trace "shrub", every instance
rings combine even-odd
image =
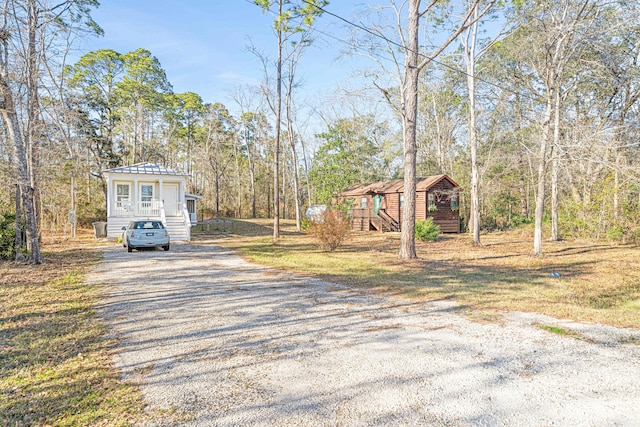
[[[609,228],[607,232],[607,237],[609,240],[616,241],[622,241],[625,235],[625,229],[620,225],[616,224]]]
[[[306,233],[309,232],[313,223],[310,219],[305,216],[301,218],[300,225],[301,231]]]
[[[433,218],[429,217],[425,220],[417,220],[415,228],[415,235],[418,240],[425,241],[437,241],[440,231],[440,227],[433,223]]]
[[[323,215],[324,221],[320,223],[311,223],[309,231],[309,235],[313,237],[319,241],[321,247],[325,250],[332,252],[349,237],[350,225],[350,221],[348,216],[343,211],[339,210],[327,209]]]
[[[15,216],[12,214],[0,214],[0,259],[13,259],[15,256]]]
[[[629,236],[627,240],[628,242],[638,246],[640,246],[640,225],[633,230],[631,231]]]

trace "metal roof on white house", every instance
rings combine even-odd
[[[181,176],[185,176],[184,173],[155,164],[146,162],[141,163],[109,169],[102,171],[108,173],[135,174],[154,175]]]

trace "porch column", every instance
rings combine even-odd
[[[179,204],[178,208],[181,215],[182,215],[182,208],[183,204],[186,204],[186,187],[185,180],[186,179],[182,178],[179,183],[179,196],[178,194],[179,200],[178,202]]]
[[[107,197],[106,201],[107,213],[107,219],[111,217],[112,213],[113,195],[112,183],[108,174],[105,178],[105,179],[107,183]]]
[[[134,216],[138,216],[139,215],[138,210],[139,210],[138,191],[138,176],[134,177],[134,187],[132,192],[133,194],[132,198],[132,202],[134,205]]]
[[[164,206],[163,187],[163,180],[161,177],[158,182],[159,182],[158,198],[161,203],[162,208],[167,208]]]

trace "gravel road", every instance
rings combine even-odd
[[[452,302],[414,302],[370,293],[312,278],[294,276],[246,262],[226,249],[205,242],[197,244],[172,244],[171,252],[147,251],[130,253],[117,245],[106,247],[104,261],[90,276],[90,281],[103,287],[105,292],[98,309],[121,342],[113,360],[125,378],[139,384],[154,418],[147,426],[410,426],[640,426],[640,331],[576,323],[523,313],[505,313],[498,321],[478,322],[462,315]],[[556,335],[538,328],[537,324],[555,325],[578,332],[583,339]]]

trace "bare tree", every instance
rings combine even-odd
[[[468,99],[468,141],[471,157],[470,204],[470,211],[469,228],[473,239],[473,243],[477,245],[481,244],[480,237],[480,178],[478,154],[478,135],[476,99],[477,62],[495,43],[503,33],[502,30],[494,39],[487,41],[478,51],[478,32],[480,23],[478,19],[478,14],[482,3],[469,1],[469,10],[472,14],[473,23],[465,30],[463,50],[466,69],[466,76]]]
[[[49,44],[37,44],[39,34],[45,37],[55,37],[55,30],[71,30],[88,22],[89,26],[100,30],[89,18],[89,8],[98,4],[93,0],[70,0],[52,4],[45,0],[5,0],[2,4],[0,39],[0,110],[10,141],[14,148],[17,171],[17,183],[20,189],[22,208],[25,218],[28,251],[29,250],[28,262],[37,264],[42,262],[38,232],[38,171],[39,155],[38,150],[42,129],[39,124],[40,112],[38,84],[44,74],[39,63],[44,60],[44,50]],[[24,116],[24,127],[21,120]]]
[[[561,105],[561,95],[563,84],[566,78],[565,73],[567,65],[582,46],[579,34],[585,35],[585,31],[589,28],[594,21],[595,6],[591,0],[583,0],[577,3],[569,0],[558,0],[553,2],[537,1],[532,4],[531,14],[527,16],[531,25],[541,25],[537,33],[539,37],[535,43],[539,48],[539,56],[534,55],[532,67],[542,82],[544,89],[543,97],[545,106],[541,125],[542,129],[538,150],[537,183],[535,210],[534,241],[534,255],[542,255],[542,222],[544,213],[546,176],[548,149],[553,143],[559,139],[559,117]],[[555,226],[557,237],[557,222]]]
[[[282,88],[283,46],[295,34],[300,32],[304,27],[312,24],[315,17],[322,13],[322,8],[329,2],[325,0],[306,0],[298,4],[290,0],[254,0],[255,4],[261,7],[264,11],[268,11],[274,3],[278,9],[275,13],[274,28],[277,40],[276,82],[276,99],[272,108],[275,115],[275,137],[274,160],[274,216],[273,239],[280,238],[280,227],[279,223],[280,211],[279,176],[279,161],[281,130]],[[300,18],[303,23],[295,25],[293,19]]]

